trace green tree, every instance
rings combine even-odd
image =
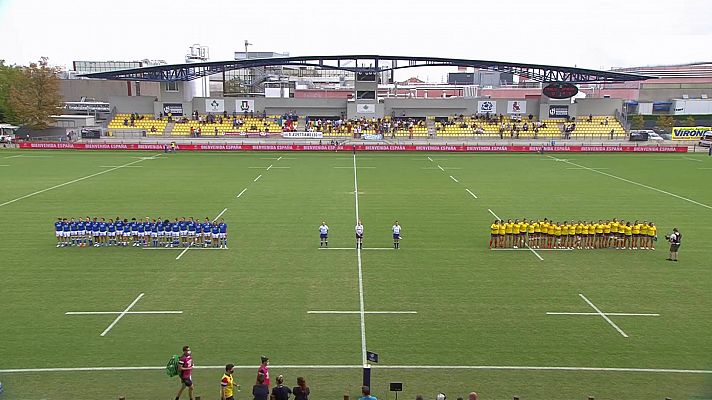
[[[660,115],[657,119],[655,124],[659,127],[664,128],[668,131],[670,131],[674,124],[674,120],[672,116],[664,115]]]
[[[0,122],[15,124],[20,123],[15,114],[10,104],[11,89],[22,77],[22,72],[19,67],[6,65],[4,60],[0,60]]]
[[[42,57],[38,63],[32,63],[27,67],[22,68],[20,78],[10,87],[10,106],[19,122],[33,128],[41,129],[50,126],[51,120],[50,116],[58,114],[58,108],[62,106],[62,100],[59,90],[59,81],[56,68],[49,66],[47,57]]]
[[[684,121],[685,126],[689,127],[693,127],[697,125],[696,120],[693,116],[688,116]]]
[[[637,115],[633,115],[630,119],[632,129],[637,129],[635,130],[642,129],[644,126],[644,117],[639,114],[635,114]]]

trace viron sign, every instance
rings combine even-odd
[[[712,127],[699,127],[673,127],[671,136],[672,140],[699,140],[703,137],[706,132],[712,132]]]

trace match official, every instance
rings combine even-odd
[[[670,252],[669,256],[668,261],[673,261],[678,262],[678,253],[681,242],[682,236],[680,232],[679,232],[677,228],[673,228],[673,232],[669,235],[664,236],[670,244]]]

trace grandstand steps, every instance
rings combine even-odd
[[[175,125],[175,123],[173,122],[168,122],[166,126],[164,131],[164,135],[168,135],[170,136]]]
[[[436,134],[435,121],[430,119],[426,119],[426,125],[428,132],[428,136],[431,137],[435,137]]]

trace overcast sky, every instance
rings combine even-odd
[[[211,60],[230,60],[234,51],[243,51],[245,38],[254,44],[249,51],[274,51],[300,55],[369,54],[435,56],[548,64],[604,69],[612,67],[683,63],[712,60],[712,2],[703,0],[538,0],[478,1],[361,0],[352,2],[304,0],[235,1],[195,0],[144,0],[98,1],[0,0],[0,58],[9,63],[26,64],[43,56],[49,57],[52,64],[70,67],[73,60],[89,61],[159,59],[172,63],[183,62],[188,47],[195,42],[209,46]],[[406,74],[425,76],[415,68]]]

